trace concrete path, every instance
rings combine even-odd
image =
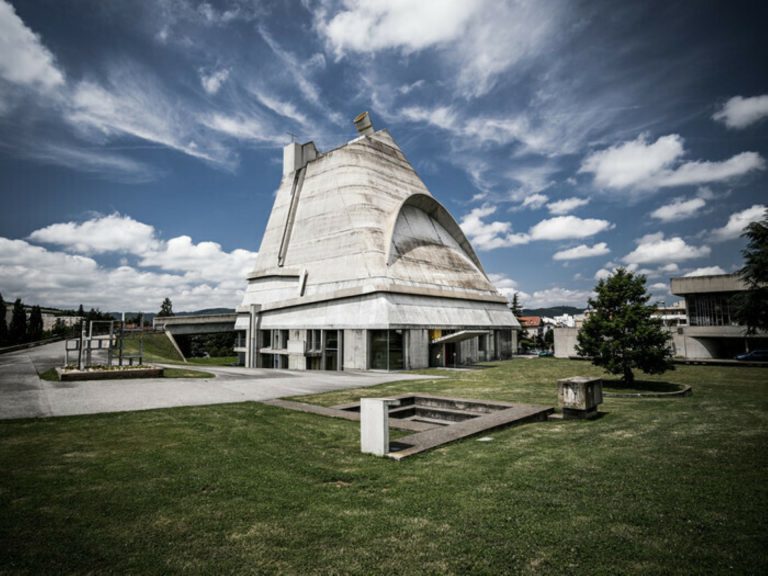
[[[392,381],[422,379],[426,377],[399,373],[293,371],[219,367],[190,366],[216,375],[215,379],[133,379],[105,381],[49,382],[40,379],[37,374],[57,365],[63,365],[64,343],[60,342],[22,351],[0,355],[0,419],[60,416],[130,411],[147,409],[257,401],[336,390],[371,386]]]

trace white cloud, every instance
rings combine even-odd
[[[594,274],[594,279],[598,281],[601,280],[605,280],[609,277],[614,273],[615,269],[601,268]]]
[[[511,223],[495,221],[488,223],[483,220],[496,212],[496,207],[487,204],[475,209],[463,217],[460,224],[462,229],[474,246],[480,250],[491,250],[496,248],[509,247],[528,243],[535,240],[560,240],[585,238],[614,227],[609,221],[594,219],[583,219],[572,216],[562,216],[540,221],[526,233],[513,233]]]
[[[712,275],[721,275],[727,273],[719,266],[711,266],[705,267],[698,268],[684,275],[686,277],[692,277]]]
[[[721,228],[716,229],[711,232],[712,241],[721,242],[738,238],[743,232],[746,226],[753,222],[761,220],[765,215],[767,207],[764,205],[756,204],[742,211],[731,214],[726,224]]]
[[[762,95],[753,97],[744,98],[740,96],[736,96],[729,99],[721,109],[711,117],[715,120],[724,123],[728,128],[735,129],[743,129],[759,121],[768,116],[768,95]]]
[[[538,209],[545,205],[549,200],[549,199],[546,195],[537,193],[527,196],[523,201],[521,206],[525,208]]]
[[[208,128],[212,130],[233,138],[241,140],[246,140],[270,143],[276,143],[284,140],[284,136],[277,136],[269,125],[258,117],[229,116],[218,113],[214,113],[201,119],[202,123]]]
[[[198,123],[189,120],[195,116],[193,112],[166,95],[149,73],[127,66],[112,69],[107,87],[90,81],[79,82],[73,93],[71,103],[72,109],[67,118],[71,123],[86,133],[90,130],[109,137],[129,136],[160,144],[188,155],[225,166],[231,166],[235,163],[231,152],[208,134],[200,133]]]
[[[522,299],[521,304],[527,308],[534,308],[558,306],[572,306],[581,308],[585,308],[587,304],[587,300],[595,294],[591,291],[587,290],[575,290],[558,287],[549,288],[549,289],[534,291],[529,298]]]
[[[254,264],[257,253],[239,249],[227,253],[218,243],[210,242],[193,243],[189,236],[180,236],[166,241],[159,239],[153,227],[124,216],[116,215],[95,218],[80,224],[68,223],[54,224],[33,233],[29,240],[63,245],[68,252],[50,251],[26,241],[0,238],[0,284],[5,292],[31,303],[76,307],[81,303],[107,310],[156,310],[164,297],[171,297],[177,311],[221,306],[234,307],[239,304],[246,284],[245,275]],[[126,255],[117,267],[102,266],[93,257],[68,253],[74,250],[95,255],[108,252]],[[138,264],[132,268],[128,263],[131,256],[138,256]]]
[[[705,245],[698,247],[689,245],[680,237],[665,238],[662,232],[644,236],[637,241],[637,248],[622,258],[625,263],[635,265],[678,262],[705,257],[711,253],[711,249]]]
[[[609,189],[650,190],[658,188],[702,184],[726,181],[753,171],[765,169],[765,160],[756,152],[743,152],[721,162],[697,161],[679,163],[685,152],[682,138],[676,134],[659,137],[654,143],[648,143],[646,134],[641,134],[637,139],[599,151],[594,152],[585,158],[579,172],[593,174],[595,184],[600,187]]]
[[[606,243],[602,242],[591,246],[584,244],[568,249],[556,252],[553,256],[553,260],[569,260],[580,259],[604,255],[611,252]]]
[[[206,92],[211,95],[217,94],[222,86],[227,80],[230,74],[230,70],[226,68],[221,68],[223,69],[215,70],[211,73],[207,73],[202,69],[199,71],[201,84]]]
[[[0,75],[6,80],[14,84],[51,90],[64,84],[64,75],[56,65],[52,54],[42,43],[39,36],[30,30],[19,17],[12,6],[4,0],[0,0]]]
[[[504,274],[494,273],[489,274],[489,279],[499,292],[511,302],[514,294],[518,294],[519,301],[530,297],[530,295],[520,290],[518,282],[508,277]]]
[[[577,239],[585,238],[613,228],[613,224],[605,220],[599,219],[584,219],[573,216],[559,216],[552,218],[543,220],[535,225],[530,230],[530,235],[532,240],[554,240]]]
[[[599,186],[609,188],[625,188],[644,183],[667,168],[684,153],[682,137],[674,134],[658,138],[656,142],[651,144],[647,144],[647,136],[643,134],[635,140],[592,153],[584,161],[579,171],[594,174],[595,183]]]
[[[567,214],[578,208],[589,204],[589,199],[585,199],[574,197],[570,198],[548,203],[547,208],[551,214],[560,215]]]
[[[108,252],[119,252],[135,254],[141,254],[153,248],[158,244],[153,227],[137,221],[129,217],[117,213],[110,215],[96,218],[80,223],[71,222],[54,224],[30,233],[29,239],[38,242],[63,246],[66,250],[88,254],[98,254]]]
[[[393,0],[386,2],[375,0],[357,0],[345,3],[345,9],[333,14],[323,10],[317,11],[316,27],[340,60],[347,52],[372,53],[389,50],[397,50],[407,54],[431,48],[436,50],[446,64],[455,70],[454,81],[461,94],[467,98],[486,94],[494,86],[500,74],[516,63],[537,54],[551,39],[563,14],[560,3],[550,3],[545,7],[535,2],[498,3],[487,0],[422,0],[416,3],[405,0]]]
[[[507,247],[529,243],[529,237],[525,234],[513,233],[511,223],[494,221],[490,223],[483,222],[484,218],[493,214],[497,209],[493,206],[486,205],[474,209],[463,217],[460,223],[461,228],[468,237],[475,248],[482,250],[491,250],[496,248]]]
[[[651,216],[664,222],[670,222],[682,220],[696,216],[702,208],[706,205],[706,201],[701,198],[694,198],[689,200],[679,199],[675,199],[672,203],[660,207],[651,213]]]

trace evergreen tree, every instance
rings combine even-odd
[[[739,322],[747,326],[747,334],[754,334],[759,330],[768,330],[768,210],[766,210],[762,220],[750,223],[741,236],[748,239],[748,245],[742,252],[745,263],[739,274],[748,287],[747,293],[739,294],[736,303],[736,315]]]
[[[81,303],[77,311],[76,315],[82,318],[84,318],[86,315],[82,304]]]
[[[31,308],[28,326],[28,335],[27,339],[30,341],[38,341],[42,339],[43,335],[43,320],[40,306],[36,305]]]
[[[9,341],[11,345],[23,343],[27,341],[27,321],[25,312],[20,298],[15,300],[12,313],[12,319],[10,324],[8,333]]]
[[[519,303],[518,294],[516,291],[513,295],[512,301],[510,307],[515,317],[518,318],[522,315],[522,309]]]
[[[595,289],[598,297],[588,300],[590,311],[577,337],[578,343],[576,347],[578,354],[592,358],[592,363],[603,368],[613,374],[621,374],[625,384],[634,383],[633,369],[637,368],[646,373],[659,374],[674,368],[668,343],[670,336],[664,329],[661,319],[650,316],[657,307],[648,304],[650,297],[645,288],[645,275],[636,275],[621,268],[608,278],[599,282]]]
[[[6,319],[7,308],[1,294],[0,295],[0,346],[6,345],[8,340],[8,327]]]
[[[163,301],[161,305],[161,309],[157,315],[159,317],[167,317],[175,315],[172,308],[172,303],[170,299],[166,297]]]

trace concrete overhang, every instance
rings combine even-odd
[[[738,275],[734,274],[717,275],[671,278],[671,292],[675,295],[698,294],[724,292],[737,292],[747,290],[747,287]]]

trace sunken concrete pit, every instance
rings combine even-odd
[[[450,442],[502,428],[533,421],[544,421],[554,412],[554,408],[537,405],[434,396],[422,393],[415,393],[388,397],[388,427],[414,432],[389,443],[389,450],[384,455],[397,461]],[[360,402],[339,405],[331,408],[283,400],[272,400],[265,403],[289,409],[351,420],[360,421]]]

